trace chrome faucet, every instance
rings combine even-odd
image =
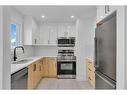
[[[24,47],[22,46],[18,46],[14,48],[14,61],[16,61],[17,57],[16,52],[16,48],[22,48],[24,54]]]

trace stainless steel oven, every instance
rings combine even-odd
[[[61,37],[59,38],[58,39],[58,49],[57,64],[57,78],[60,78],[58,79],[62,78],[66,79],[70,78],[74,79],[72,78],[76,78],[76,56],[74,54],[75,41],[75,37]]]
[[[57,72],[58,78],[76,78],[76,62],[74,61],[75,62],[72,61],[68,62],[70,61],[61,62],[63,61],[58,61],[57,66],[58,68]]]

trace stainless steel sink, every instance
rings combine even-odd
[[[13,64],[23,64],[33,60],[34,59],[25,59],[15,62],[11,63]]]

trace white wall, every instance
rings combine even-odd
[[[125,18],[126,16],[125,21],[125,89],[127,89],[127,7],[126,5],[125,12]]]
[[[3,23],[1,22],[3,22],[2,18],[3,20],[2,11],[2,7],[0,5],[0,89],[2,89],[2,85],[3,71],[3,67],[2,69],[3,65],[3,31],[2,33],[3,29],[2,25]]]
[[[120,89],[124,89],[125,87],[125,6],[119,6],[117,9],[117,69],[116,67],[117,73],[117,77],[116,81],[117,79],[117,85],[116,83],[117,87],[115,88]]]
[[[77,61],[77,79],[82,80],[86,80],[86,67],[85,60],[88,56],[89,57],[93,58],[94,56],[94,42],[95,26],[95,19],[96,15],[93,16],[93,17],[86,19],[88,18],[84,19],[79,19],[77,22],[77,26],[76,26],[78,34],[77,37],[76,49]]]
[[[36,46],[34,49],[34,55],[37,56],[57,56],[58,52],[57,46]]]
[[[0,7],[0,20],[1,18],[0,26],[0,30],[1,28],[0,33],[1,33],[0,36],[1,36],[0,39],[0,47],[1,45],[0,49],[0,53],[1,51],[0,56],[0,70],[3,70],[1,71],[0,72],[0,88],[5,89],[9,89],[10,87],[10,47],[9,49],[10,45],[10,41],[9,43],[10,39],[9,29],[10,17],[10,12],[9,7]]]

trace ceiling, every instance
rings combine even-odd
[[[28,15],[32,16],[38,21],[48,21],[57,22],[61,22],[65,21],[65,22],[69,21],[67,22],[72,21],[76,21],[76,19],[85,18],[89,18],[95,16],[96,11],[96,7],[94,6],[14,6],[14,8],[22,14],[24,15]],[[76,16],[73,19],[69,17],[71,16],[73,16],[71,15]],[[43,20],[41,16],[44,15],[45,17]]]

